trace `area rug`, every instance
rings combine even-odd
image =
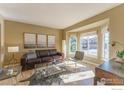
[[[63,68],[63,66],[66,70],[66,71],[59,75],[56,76],[58,77],[53,77],[52,79],[51,77],[44,79],[46,80],[40,80],[42,79],[37,80],[37,75],[34,74],[29,78],[25,80],[20,81],[22,82],[28,81],[30,82],[29,85],[65,85],[69,83],[73,83],[73,85],[75,81],[77,81],[89,79],[94,77],[95,76],[92,70],[86,66],[82,64],[78,63],[76,63],[76,69],[75,67],[75,63],[70,61],[68,62],[67,60],[67,63],[64,63],[56,64]],[[52,84],[51,82],[52,80]]]
[[[60,77],[63,81],[65,83],[75,82],[76,81],[83,80],[91,78],[94,78],[95,76],[94,72],[92,71],[85,71],[83,72],[72,73],[70,74],[60,75]]]

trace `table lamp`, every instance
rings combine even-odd
[[[11,53],[12,53],[12,59],[11,57],[10,62],[13,61],[15,64],[16,60],[14,56],[14,53],[19,52],[19,47],[17,46],[11,46],[9,47],[8,48],[8,52]]]

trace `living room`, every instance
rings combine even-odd
[[[1,10],[0,14],[1,34],[0,32],[1,38],[1,49],[0,54],[1,52],[0,67],[1,65],[0,72],[0,85],[123,85],[124,83],[123,68],[124,70],[123,63],[124,63],[123,58],[124,57],[123,50],[124,41],[123,34],[123,26],[124,22],[123,18],[124,8],[124,4],[111,3],[99,4],[100,3],[94,4],[84,4],[86,3],[80,4],[31,4],[0,4],[0,8]],[[39,75],[47,73],[43,71],[47,69],[50,68],[50,75],[46,75],[47,79],[41,78],[43,77]],[[14,73],[15,64],[19,66],[18,68],[19,72],[15,71]],[[60,69],[55,73],[53,68]],[[42,67],[42,71],[37,71]],[[81,12],[85,10],[88,13]],[[57,79],[57,82],[53,82]],[[116,62],[112,64],[111,62]],[[51,84],[51,79],[53,80]]]

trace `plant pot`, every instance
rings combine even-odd
[[[120,62],[124,61],[124,59],[117,57],[115,61]]]

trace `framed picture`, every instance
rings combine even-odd
[[[38,34],[37,35],[37,47],[40,48],[46,48],[47,46],[47,36],[46,35]]]
[[[48,35],[48,48],[55,48],[56,47],[55,36],[53,35]]]
[[[36,48],[36,34],[30,33],[24,33],[24,48]]]

